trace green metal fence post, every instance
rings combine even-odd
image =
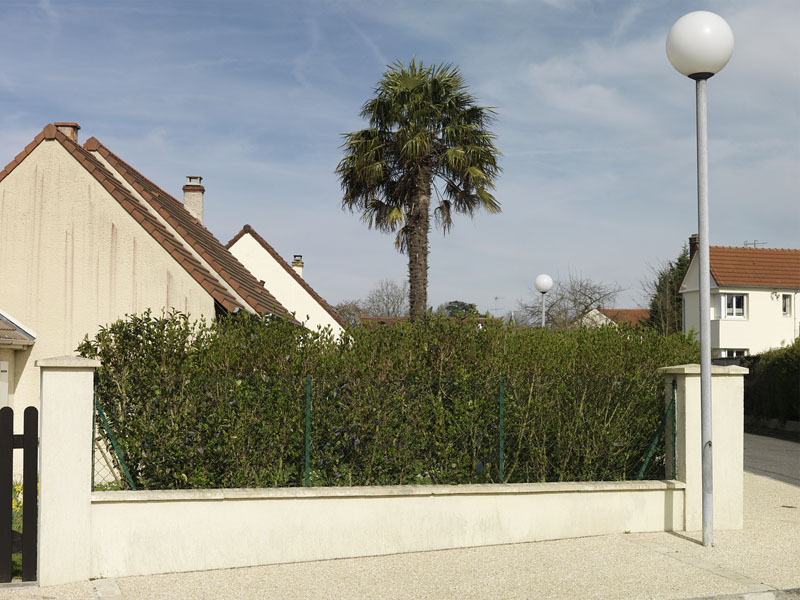
[[[500,377],[499,394],[499,482],[504,483],[504,378]]]
[[[120,466],[122,469],[131,490],[137,490],[123,457],[122,452],[111,429],[110,425],[99,403],[96,403],[96,407],[102,423],[111,443]]]
[[[672,405],[674,409],[672,415],[672,468],[673,466],[672,478],[674,481],[677,477],[676,453],[677,437],[677,378],[673,378],[672,385]]]
[[[305,412],[305,487],[310,487],[310,423],[311,393],[311,378],[307,374],[306,379]]]
[[[667,410],[666,414],[663,418],[657,430],[644,462],[637,476],[637,480],[642,480],[650,461],[654,454],[658,443],[665,431],[666,424],[671,417],[673,418],[673,425],[675,422],[674,414],[676,413],[674,387],[672,400]],[[673,469],[674,465],[674,425],[673,426]],[[665,465],[665,477],[666,475],[666,463]],[[665,457],[665,464],[666,462],[666,455]]]
[[[93,402],[92,425],[92,444],[91,448],[92,450],[91,489],[94,490],[95,482],[95,457],[96,435],[97,402],[97,397],[93,393]]]

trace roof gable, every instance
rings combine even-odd
[[[241,230],[225,245],[225,249],[230,249],[233,245],[245,235],[249,235],[318,303],[341,327],[346,328],[346,324],[334,309],[281,257],[273,247],[252,228],[249,224],[245,224]]]
[[[255,278],[216,238],[185,209],[184,205],[141,174],[92,137],[85,144],[85,149],[91,152],[98,152],[124,180],[136,190],[197,254],[201,256],[224,281],[258,313],[269,313],[287,317],[288,312],[273,295],[258,282]]]
[[[153,215],[132,195],[119,182],[94,156],[56,128],[54,124],[48,124],[21,153],[10,162],[0,174],[0,182],[14,170],[41,143],[46,140],[55,140],[105,188],[108,193],[183,267],[220,306],[231,312],[241,307],[236,300],[220,283]]]

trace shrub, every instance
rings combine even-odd
[[[744,359],[741,365],[750,369],[750,373],[745,377],[744,394],[745,414],[766,418],[776,418],[784,422],[788,420],[800,421],[800,337],[791,346],[770,350]]]
[[[498,321],[457,320],[439,316],[387,326],[352,329],[344,341],[334,340],[329,331],[309,332],[283,320],[262,320],[249,315],[230,316],[211,323],[192,323],[178,312],[157,318],[148,313],[116,322],[81,344],[80,352],[104,362],[97,374],[97,395],[116,434],[136,483],[143,488],[286,486],[303,485],[305,376],[312,377],[311,479],[314,485],[360,485],[493,482],[498,480],[499,392],[501,377],[505,388],[505,481],[599,480],[632,478],[638,470],[664,411],[663,382],[658,367],[697,361],[697,345],[682,335],[662,336],[640,328],[610,328],[553,332],[513,328]],[[648,476],[662,476],[653,465]]]

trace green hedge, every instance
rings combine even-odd
[[[553,332],[515,328],[496,321],[457,320],[435,315],[417,322],[351,330],[346,341],[337,341],[327,332],[309,332],[283,320],[260,320],[246,314],[210,323],[192,323],[180,313],[158,318],[147,314],[116,322],[82,344],[79,352],[103,361],[97,375],[97,396],[119,441],[136,484],[144,488],[295,486],[304,484],[305,376],[312,381],[311,485],[361,485],[494,482],[498,480],[499,392],[501,377],[504,384],[505,424],[504,481],[517,482],[634,479],[664,412],[663,379],[657,372],[658,367],[697,361],[698,347],[682,335],[663,337],[645,329],[609,328]],[[651,465],[648,477],[663,477],[663,458]]]
[[[745,377],[744,394],[745,414],[765,418],[777,418],[784,422],[788,420],[800,421],[800,337],[791,346],[775,349],[745,358],[741,365],[750,369],[750,373]]]

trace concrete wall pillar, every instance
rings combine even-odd
[[[100,362],[95,360],[66,356],[39,360],[35,364],[41,369],[39,470],[40,474],[38,579],[41,586],[53,585],[89,579],[91,551],[91,459],[93,400],[93,375]]]
[[[714,529],[743,529],[743,376],[748,373],[748,369],[736,366],[712,366],[712,387],[713,521]],[[700,365],[690,364],[659,369],[665,376],[665,394],[667,407],[672,397],[673,380],[676,382],[676,414],[677,430],[675,449],[677,468],[676,479],[685,482],[685,531],[702,530],[702,458],[700,394]],[[673,450],[672,425],[669,421],[665,433],[667,473],[671,474]]]

